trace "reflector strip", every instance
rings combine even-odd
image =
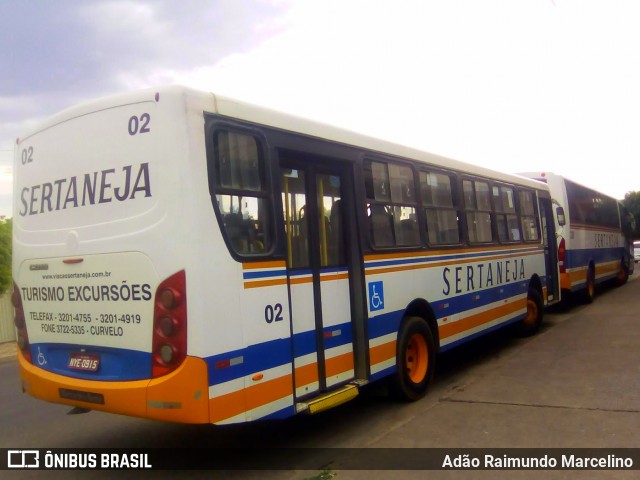
[[[228,368],[229,367],[239,365],[243,363],[244,363],[244,358],[243,356],[239,356],[231,359],[219,360],[221,361],[216,362],[215,367],[218,369]]]

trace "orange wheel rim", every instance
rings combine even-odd
[[[426,339],[421,335],[416,333],[412,335],[408,343],[406,351],[405,362],[406,370],[411,381],[415,383],[419,383],[423,381],[426,376],[429,361],[428,356],[428,349]]]
[[[530,325],[534,324],[538,316],[538,306],[535,301],[531,299],[527,299],[527,314],[524,320],[524,324]]]

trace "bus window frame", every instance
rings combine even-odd
[[[268,139],[262,130],[242,123],[221,120],[214,117],[205,116],[205,139],[207,178],[210,200],[213,207],[219,230],[229,253],[235,261],[243,263],[273,258],[278,250],[277,217],[275,210],[275,203],[273,191],[274,182],[272,177],[271,158]],[[216,198],[216,195],[245,196],[249,191],[254,198],[263,199],[268,202],[267,213],[269,215],[267,232],[270,239],[270,246],[263,251],[256,253],[243,253],[235,248],[225,226],[223,216]],[[248,190],[223,187],[219,187],[217,182],[216,159],[217,135],[221,132],[226,132],[250,136],[256,140],[259,163],[259,176],[261,184],[261,190]]]
[[[432,249],[443,249],[459,247],[465,243],[466,237],[464,214],[464,210],[461,192],[461,179],[459,174],[455,171],[436,167],[427,164],[425,165],[420,165],[417,170],[417,180],[419,187],[418,193],[419,195],[419,204],[422,221],[420,228],[427,248]],[[427,228],[427,219],[426,212],[427,208],[436,210],[438,207],[427,207],[424,202],[424,198],[422,198],[422,185],[420,179],[420,173],[430,174],[429,173],[449,176],[452,195],[452,205],[451,209],[457,213],[458,243],[439,243],[433,244],[429,242],[429,236]]]
[[[523,243],[524,239],[521,222],[521,216],[519,213],[519,193],[518,195],[519,188],[517,185],[504,182],[493,181],[491,185],[491,199],[494,216],[494,224],[496,231],[496,241],[502,245],[514,245]],[[498,229],[498,217],[503,215],[506,219],[506,215],[513,215],[516,217],[519,236],[519,240],[501,240]],[[502,198],[502,188],[505,187],[511,189],[513,196],[513,212],[505,212],[504,210],[498,211],[495,202],[493,191],[495,187],[500,188],[500,198]]]
[[[464,237],[466,244],[473,247],[480,246],[487,246],[499,244],[497,237],[498,237],[496,228],[495,215],[492,190],[493,179],[466,174],[462,174],[459,178],[459,183],[462,212]],[[469,237],[469,231],[467,217],[469,212],[476,212],[489,213],[490,223],[490,229],[492,237],[491,241],[479,242],[472,242]],[[479,210],[477,207],[477,195],[475,182],[487,183],[489,190],[489,196],[490,210]],[[474,201],[474,208],[468,208],[464,197],[464,181],[469,181],[473,182]]]
[[[537,190],[520,186],[516,188],[517,198],[517,211],[522,238],[522,243],[529,244],[540,244],[543,240],[543,234],[541,226],[540,210],[539,208],[540,200]],[[533,240],[526,240],[524,233],[524,229],[522,226],[522,217],[528,216],[521,213],[522,212],[520,202],[520,192],[528,192],[532,194],[534,211],[533,216],[536,222],[537,238]]]
[[[422,225],[424,220],[422,211],[420,186],[418,170],[414,162],[408,160],[365,153],[359,165],[361,170],[364,206],[364,228],[367,245],[371,251],[407,251],[423,249],[425,244],[425,232]],[[371,233],[371,219],[370,208],[374,205],[381,205],[395,207],[413,207],[415,210],[418,239],[417,243],[411,244],[397,244],[395,238],[395,223],[393,226],[392,232],[395,242],[391,245],[376,245],[373,241]],[[391,177],[389,173],[389,165],[391,164],[410,169],[413,181],[414,203],[412,204],[393,202],[391,191]],[[367,181],[368,177],[367,172],[372,163],[385,163],[387,175],[389,182],[389,199],[387,202],[369,198],[367,190]],[[371,176],[374,172],[371,168]]]

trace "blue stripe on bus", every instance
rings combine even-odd
[[[209,373],[209,385],[215,385],[280,366],[292,363],[291,346],[290,338],[284,338],[269,341],[205,358]],[[351,344],[353,340],[351,323],[343,324],[324,328],[322,334],[340,331],[340,335],[322,338],[325,349],[333,348],[347,344]],[[317,351],[316,332],[312,330],[295,334],[293,341],[294,354],[297,358]]]
[[[323,328],[323,343],[325,350],[328,349],[333,348],[347,344],[351,344],[353,342],[352,331],[352,324],[349,322],[338,325]],[[340,334],[333,336],[326,336],[338,332]]]
[[[495,302],[513,297],[520,294],[526,294],[528,290],[529,280],[525,280],[502,285],[488,289],[469,293],[450,298],[437,301],[431,303],[435,316],[438,318],[446,317],[464,312],[471,309],[476,308],[483,307]],[[398,311],[391,312],[369,318],[369,338],[374,339],[387,334],[397,332],[404,313],[403,309]],[[445,307],[448,303],[449,307]]]
[[[313,353],[317,352],[317,336],[315,330],[310,330],[312,331],[308,331],[295,334],[293,343],[294,355],[295,357],[299,357]]]
[[[343,324],[323,328],[323,344],[325,349],[329,349],[347,344],[353,343],[352,326],[349,322]],[[293,347],[295,358],[299,357],[317,352],[317,336],[315,330],[305,331],[294,335]],[[339,331],[339,335],[329,335]]]
[[[37,343],[30,346],[34,365],[51,372],[69,377],[88,380],[113,381],[130,381],[151,378],[151,368],[152,362],[151,353],[126,349],[55,343]],[[72,369],[68,367],[71,353],[79,353],[99,356],[99,369],[94,372]]]
[[[369,318],[368,325],[369,339],[374,339],[392,333],[397,333],[405,310],[398,310],[371,317]]]
[[[297,269],[295,270],[290,270],[289,272],[289,276],[292,277],[305,276],[312,275],[312,270],[310,269]]]
[[[588,266],[589,262],[592,261],[599,263],[615,261],[620,260],[625,254],[625,249],[621,247],[612,247],[614,248],[568,249],[566,251],[565,264],[566,268],[575,268]]]
[[[243,272],[243,279],[246,280],[274,277],[281,277],[287,275],[287,271],[284,269],[277,269],[279,270],[261,271],[247,271]],[[320,269],[320,274],[334,273],[341,273],[348,272],[348,267],[326,267]],[[289,277],[297,277],[311,275],[313,271],[310,269],[298,269],[294,270],[289,270]]]
[[[447,299],[436,301],[431,303],[432,307],[437,318],[448,316],[466,311],[471,309],[488,305],[494,302],[510,298],[528,292],[529,280],[521,280],[516,282],[501,285],[488,289],[472,292]],[[448,303],[449,307],[445,308]]]
[[[205,358],[208,368],[210,386],[223,383],[255,373],[291,363],[291,339],[287,337],[249,346],[243,349],[231,351]]]
[[[286,275],[286,270],[278,270],[276,271],[249,271],[243,272],[243,279],[246,280],[262,278],[277,277],[281,277]]]
[[[294,416],[297,413],[295,408],[292,404],[279,410],[258,418],[261,420],[284,419]]]

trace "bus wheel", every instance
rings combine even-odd
[[[616,285],[619,286],[623,285],[627,283],[629,277],[629,273],[627,268],[625,265],[624,259],[622,260],[621,260],[619,269],[618,273],[616,277]]]
[[[537,288],[529,288],[527,299],[527,311],[526,316],[522,319],[518,325],[517,330],[518,335],[525,337],[533,335],[538,331],[543,320],[544,310],[543,300]]]
[[[596,292],[595,279],[595,273],[594,266],[590,265],[587,272],[586,286],[583,292],[583,301],[588,304],[592,303],[594,300]]]
[[[414,401],[425,395],[429,383],[433,375],[435,363],[435,347],[432,333],[428,325],[421,317],[409,317],[403,324],[398,338],[396,360],[397,371],[390,380],[391,394],[396,398],[407,401]]]

